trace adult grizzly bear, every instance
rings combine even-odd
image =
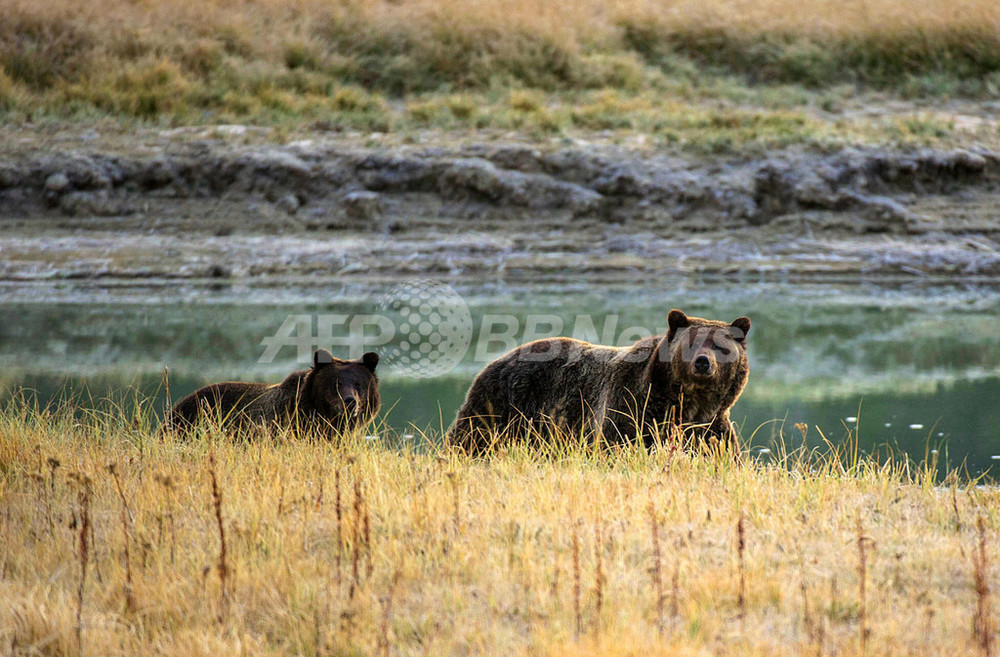
[[[735,446],[737,437],[728,413],[746,385],[749,372],[745,343],[751,321],[745,316],[728,323],[687,316],[677,308],[669,312],[667,334],[642,339],[628,347],[608,347],[563,337],[538,340],[516,348],[489,364],[474,380],[446,440],[474,454],[499,444],[529,436],[545,441],[545,434],[554,429],[576,435],[600,436],[604,441],[620,443],[640,438],[648,448],[673,425],[697,425],[696,434],[703,439],[715,438]]]
[[[313,368],[294,372],[277,384],[234,382],[217,383],[201,388],[178,402],[171,411],[168,426],[185,436],[193,428],[200,416],[219,421],[226,430],[241,430],[254,426],[272,428],[294,426],[305,429],[322,428],[343,431],[361,425],[373,418],[381,406],[375,370],[380,358],[376,353],[365,353],[361,359],[347,361],[334,358],[328,350],[320,349],[313,354]]]

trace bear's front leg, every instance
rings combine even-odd
[[[735,453],[739,453],[739,437],[735,427],[730,418],[728,409],[718,414],[706,431],[705,436],[705,444],[713,442],[713,438],[717,440],[725,447]]]

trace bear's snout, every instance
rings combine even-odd
[[[709,357],[705,355],[698,355],[694,361],[693,366],[695,373],[702,375],[708,374],[710,372],[712,363]]]
[[[356,395],[349,394],[343,398],[343,403],[345,412],[351,415],[357,415],[359,411],[358,402]]]

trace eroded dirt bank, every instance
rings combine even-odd
[[[1000,177],[1000,153],[978,148],[948,151],[854,148],[822,153],[794,149],[761,156],[679,156],[644,147],[560,140],[540,144],[506,141],[390,146],[327,135],[280,146],[247,137],[247,128],[230,128],[107,139],[89,131],[58,141],[24,138],[0,147],[0,279],[208,277],[258,279],[303,275],[328,277],[621,275],[691,272],[821,278],[865,274],[874,276],[1000,278],[1000,213],[995,199]]]

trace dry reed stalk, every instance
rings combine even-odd
[[[131,524],[133,516],[128,504],[121,481],[118,475],[115,463],[109,463],[106,468],[111,475],[121,504],[120,517],[124,547],[124,557],[126,577],[125,590],[125,604],[126,612],[131,613],[135,608],[134,594],[130,547],[131,539]]]
[[[35,482],[37,489],[37,497],[45,501],[45,515],[48,521],[49,532],[50,536],[54,538],[54,525],[51,519],[49,493],[46,488],[44,475],[39,472],[35,473],[34,472],[29,475],[30,479]]]
[[[800,591],[802,599],[803,613],[803,624],[805,627],[809,643],[816,646],[816,653],[817,657],[822,656],[824,635],[823,622],[822,614],[814,617],[810,608],[804,565],[805,565],[804,555],[800,555]]]
[[[802,446],[801,451],[797,460],[797,465],[808,472],[809,470],[809,452],[807,442],[808,428],[808,424],[799,422],[793,426],[801,433],[802,439]]]
[[[169,377],[169,368],[164,365],[163,375],[165,394],[165,416],[169,418],[169,413],[172,408],[172,400]]]
[[[802,623],[805,629],[809,643],[815,643],[815,633],[814,620],[811,615],[808,596],[805,573],[805,560],[804,553],[800,551],[799,560],[799,573],[800,579],[799,590],[801,595],[802,605]]]
[[[5,508],[3,512],[0,516],[0,535],[5,536],[11,536],[10,519],[10,510]],[[9,571],[10,550],[5,550],[4,555],[3,562],[0,566],[0,581],[7,579]]]
[[[533,590],[533,578],[531,573],[528,568],[523,565],[523,561],[522,559],[521,574],[522,591],[524,602],[524,608],[530,611],[533,607],[533,600],[532,596]]]
[[[952,504],[953,510],[955,517],[955,533],[960,533],[962,524],[958,505],[957,500],[957,486],[953,485],[951,490],[952,494]]]
[[[800,573],[800,590],[803,610],[802,615],[802,621],[805,628],[807,637],[810,643],[814,643],[815,641],[813,620],[810,612],[807,587],[804,578],[804,573]]]
[[[49,457],[46,461],[50,471],[50,491],[54,493],[55,489],[55,480],[56,470],[60,467],[61,463],[59,460],[53,457]]]
[[[652,537],[653,553],[653,564],[652,573],[655,602],[657,633],[662,636],[664,628],[663,615],[664,595],[663,588],[661,546],[659,532],[659,523],[654,502],[650,501],[648,507]]]
[[[460,493],[457,478],[457,474],[452,471],[446,472],[446,475],[452,488],[453,498],[453,520],[454,532],[457,536],[461,531],[460,511]]]
[[[318,607],[313,608],[313,654],[318,656],[318,655],[322,654],[322,633],[320,621],[320,613]]]
[[[674,562],[674,569],[671,580],[671,593],[670,614],[672,619],[677,619],[679,616],[679,560]]]
[[[228,581],[230,573],[227,561],[227,545],[222,510],[222,494],[217,480],[215,454],[213,450],[209,455],[210,475],[211,481],[212,497],[220,543],[220,548],[217,569],[220,580],[221,591],[220,596],[220,613],[218,618],[219,622],[223,621],[227,613],[229,600]]]
[[[370,505],[367,495],[364,500],[362,524],[363,534],[363,540],[365,551],[365,580],[370,579],[373,571],[373,556],[372,549],[371,528]]]
[[[395,591],[402,576],[402,566],[398,566],[391,579],[387,593],[385,597],[383,608],[378,641],[377,652],[383,657],[388,657],[390,645],[388,633],[393,599]]]
[[[864,534],[861,513],[859,509],[856,526],[857,530],[858,564],[859,590],[859,610],[858,614],[860,654],[865,655],[870,631],[867,626],[867,603],[866,592],[868,550],[867,549],[870,540]]]
[[[78,536],[78,556],[80,567],[80,578],[77,590],[76,600],[77,604],[76,613],[76,635],[79,653],[81,657],[84,653],[82,612],[87,575],[93,536],[90,509],[90,497],[91,479],[85,475],[77,475],[76,478],[80,486],[78,497],[80,520]]]
[[[513,575],[513,572],[516,561],[517,553],[517,540],[519,529],[519,525],[516,520],[511,519],[507,523],[508,540],[507,563],[507,570],[509,575]]]
[[[741,509],[737,525],[737,546],[739,578],[738,598],[737,602],[739,611],[739,617],[742,629],[744,628],[746,612],[746,588],[745,565],[745,550],[746,546],[745,529],[745,515]]]
[[[338,586],[342,583],[342,562],[343,540],[342,523],[343,515],[341,489],[341,472],[339,468],[335,471],[335,507],[336,529],[336,579]]]
[[[154,479],[164,490],[167,501],[167,511],[166,516],[167,524],[167,528],[170,534],[170,539],[169,556],[171,565],[175,562],[176,540],[176,533],[175,516],[173,512],[174,502],[174,486],[173,479],[168,475],[158,474],[154,474]],[[161,531],[159,540],[162,541],[163,514],[160,518]]]
[[[582,628],[581,595],[581,577],[579,531],[579,522],[573,523],[572,544],[573,589],[572,590],[575,627],[575,637],[579,638]]]
[[[601,629],[602,616],[604,597],[604,587],[606,583],[606,578],[603,566],[603,531],[600,522],[595,522],[594,530],[595,544],[594,548],[595,560],[595,620],[594,625],[595,635],[599,640]]]
[[[321,510],[323,504],[324,498],[325,470],[320,466],[318,473],[318,491],[315,500],[314,509],[317,511]]]
[[[561,570],[557,554],[549,594],[550,600],[554,601],[558,599]]]
[[[974,577],[974,582],[977,601],[973,624],[973,637],[986,657],[992,657],[992,629],[990,625],[990,609],[989,566],[986,548],[985,523],[980,513],[977,517],[978,544],[973,553]]]
[[[935,612],[934,608],[929,603],[925,609],[925,630],[923,633],[923,652],[926,654],[931,654],[930,645],[930,639],[932,634],[931,630]]]
[[[348,599],[353,601],[359,582],[359,567],[361,543],[361,523],[363,500],[362,498],[363,494],[361,487],[360,479],[356,478],[354,484],[354,497],[351,539],[352,537],[352,576],[349,589]]]
[[[54,524],[52,516],[52,499],[55,491],[56,471],[61,465],[60,461],[53,457],[49,457],[46,461],[50,471],[50,482],[49,489],[46,493],[45,497],[46,509],[46,514],[50,537],[54,538]]]

